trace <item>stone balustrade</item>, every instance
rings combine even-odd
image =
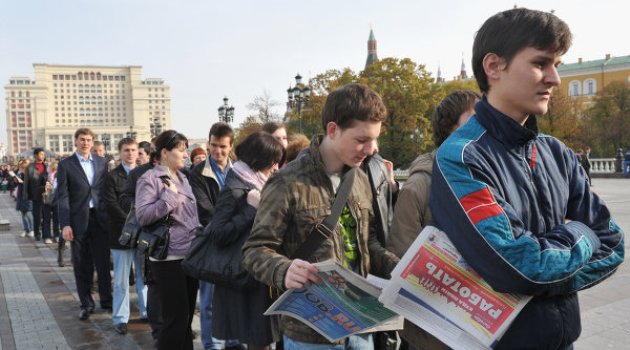
[[[615,172],[615,158],[590,158],[591,168],[591,173],[598,174],[611,174]],[[397,180],[406,180],[409,175],[409,171],[406,169],[394,169],[394,175]]]

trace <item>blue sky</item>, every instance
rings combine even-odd
[[[192,138],[206,137],[210,125],[217,120],[217,109],[226,95],[234,106],[237,124],[250,113],[245,106],[265,91],[284,106],[287,90],[297,72],[306,78],[333,68],[349,67],[358,72],[364,67],[367,51],[367,41],[371,25],[378,41],[378,57],[408,57],[424,65],[435,75],[439,64],[446,79],[458,75],[463,55],[470,75],[470,53],[475,32],[486,18],[497,12],[513,7],[515,3],[503,1],[415,1],[406,0],[321,1],[212,1],[190,0],[168,1],[150,0],[24,0],[18,1],[2,0],[0,4],[0,81],[7,85],[10,76],[34,76],[32,63],[118,65],[142,65],[143,78],[162,77],[171,87],[172,126]],[[618,1],[532,1],[515,2],[519,6],[542,10],[551,10],[568,23],[574,34],[574,45],[564,58],[565,62],[603,58],[607,52],[615,56],[630,55],[625,36],[630,3]],[[0,118],[0,142],[6,142],[6,114]],[[276,111],[284,114],[283,106]],[[5,102],[3,88],[0,94]]]

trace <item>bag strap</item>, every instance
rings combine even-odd
[[[339,187],[331,210],[331,214],[320,223],[316,224],[305,241],[300,246],[292,255],[290,259],[308,259],[323,242],[330,236],[331,236],[338,222],[339,217],[346,203],[354,183],[356,169],[352,167],[343,177]]]

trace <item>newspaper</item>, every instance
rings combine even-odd
[[[323,282],[319,284],[311,283],[301,289],[289,289],[275,302],[270,306],[264,315],[279,314],[286,315],[300,320],[322,335],[332,343],[354,334],[397,329],[402,329],[404,319],[385,307],[378,299],[381,292],[379,287],[360,276],[344,268],[333,260],[328,260],[323,262],[314,264],[319,269],[318,273]]]
[[[434,227],[428,226],[422,231],[403,257],[392,273],[392,278],[383,290],[379,300],[388,308],[399,313],[413,323],[429,332],[450,347],[456,349],[490,349],[494,347],[516,316],[532,297],[496,292],[476,273],[468,266],[445,234]]]

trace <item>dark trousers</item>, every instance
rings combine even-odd
[[[36,237],[41,237],[41,230],[40,230],[42,219],[42,213],[43,201],[41,200],[32,200],[33,206],[33,211],[32,209],[34,224],[34,233]]]
[[[94,266],[98,275],[98,288],[101,307],[106,308],[110,308],[112,304],[111,282],[108,237],[97,221],[94,210],[90,210],[90,216],[87,231],[83,234],[79,236],[75,236],[71,244],[72,263],[80,302],[82,308],[94,307],[94,302],[91,295],[91,290],[93,283]]]
[[[182,260],[173,261],[151,262],[151,272],[154,279],[154,283],[149,285],[149,289],[156,288],[162,301],[162,318],[163,324],[158,334],[157,345],[157,349],[162,350],[180,349],[189,350],[193,350],[193,344],[191,324],[193,317],[198,287],[198,281],[185,275],[180,265]]]
[[[43,223],[43,239],[51,238],[55,238],[60,236],[60,229],[58,219],[58,211],[56,206],[52,206],[50,205],[44,204],[42,209]],[[52,236],[51,233],[51,223],[52,225]]]

